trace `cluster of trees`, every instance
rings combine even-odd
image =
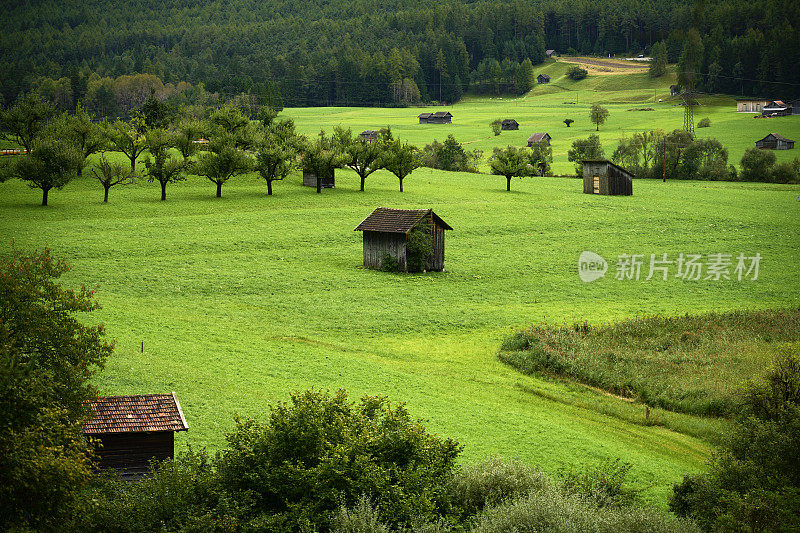
[[[522,90],[528,80],[512,81],[511,70],[525,70],[526,59],[534,65],[544,60],[546,48],[598,55],[638,52],[651,47],[672,63],[678,60],[690,27],[695,27],[701,44],[698,89],[741,94],[774,94],[784,98],[797,96],[796,85],[800,79],[800,15],[770,0],[736,1],[709,0],[692,7],[680,0],[653,2],[558,2],[554,0],[526,3],[515,0],[469,2],[465,0],[381,3],[359,0],[311,1],[298,5],[287,0],[263,4],[249,0],[217,0],[194,6],[151,0],[68,5],[49,0],[38,3],[35,15],[21,2],[4,9],[4,30],[0,36],[0,93],[5,102],[14,101],[18,94],[37,88],[64,103],[81,101],[91,92],[94,98],[110,103],[109,90],[121,75],[155,74],[178,91],[182,82],[228,96],[245,93],[270,106],[407,104],[416,101],[456,101],[466,91]]]
[[[451,133],[442,144],[435,139],[431,144],[426,145],[422,150],[419,156],[420,165],[431,168],[450,171],[472,172],[477,173],[477,166],[482,156],[482,151],[478,150],[467,151],[455,138]]]
[[[511,181],[513,177],[538,176],[543,176],[549,173],[552,160],[552,149],[549,144],[541,143],[534,143],[529,149],[510,146],[504,149],[496,147],[489,161],[491,174],[504,176],[507,180],[507,191],[511,191]]]
[[[43,191],[42,205],[47,205],[49,192],[53,189],[60,189],[84,171],[92,154],[101,153],[90,173],[104,187],[104,202],[108,201],[110,188],[144,178],[161,186],[161,200],[165,200],[168,184],[186,180],[189,175],[205,177],[216,186],[216,197],[221,197],[223,185],[235,176],[256,171],[266,181],[269,195],[273,193],[273,183],[285,179],[297,166],[317,175],[320,193],[319,178],[338,168],[349,167],[360,176],[362,192],[367,177],[378,169],[387,169],[398,177],[402,193],[404,179],[420,165],[413,146],[392,138],[390,130],[384,130],[379,139],[371,142],[353,135],[350,129],[337,128],[330,137],[323,132],[313,141],[295,133],[293,120],[278,120],[276,112],[268,107],[261,107],[252,121],[233,103],[202,112],[209,118],[199,119],[192,113],[196,108],[184,109],[179,113],[152,92],[141,105],[132,111],[130,121],[95,122],[93,114],[78,105],[74,113],[57,114],[55,108],[36,93],[26,94],[7,110],[0,112],[0,134],[22,146],[27,153],[0,161],[0,181],[16,177]],[[107,151],[119,152],[129,160],[129,167],[109,160],[106,156]],[[136,164],[144,155],[144,171]]]

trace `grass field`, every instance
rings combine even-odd
[[[395,178],[382,171],[368,178],[366,193],[358,192],[358,176],[348,171],[337,175],[337,188],[319,195],[300,185],[299,174],[276,186],[276,196],[267,197],[265,184],[252,176],[233,179],[216,200],[213,185],[196,178],[168,187],[168,202],[160,202],[158,186],[144,182],[111,191],[110,204],[102,204],[102,188],[85,177],[50,195],[51,207],[39,208],[40,195],[16,180],[0,185],[0,240],[25,249],[49,246],[74,267],[64,282],[99,287],[97,296],[105,308],[97,314],[117,341],[117,352],[96,380],[104,394],[124,394],[177,391],[191,428],[177,442],[219,448],[235,414],[263,417],[267,402],[286,399],[291,390],[347,388],[354,396],[380,393],[407,404],[433,431],[462,441],[466,460],[497,454],[536,463],[549,472],[615,457],[632,463],[634,481],[662,506],[673,482],[702,467],[711,450],[708,442],[644,422],[644,408],[583,388],[522,375],[497,360],[498,348],[508,334],[533,323],[605,323],[637,315],[799,305],[800,291],[795,277],[800,263],[797,210],[799,187],[773,185],[636,181],[632,198],[583,196],[578,180],[563,178],[518,179],[507,194],[503,178],[420,169],[407,180],[405,194],[399,194]],[[431,207],[456,230],[447,235],[445,273],[402,276],[361,269],[361,236],[352,229],[375,207]],[[617,281],[610,277],[583,284],[577,276],[577,255],[588,248],[610,259],[624,253],[761,253],[761,275],[757,281]],[[307,131],[344,118],[356,128],[407,110],[287,110]],[[713,427],[716,422],[665,412],[673,426]],[[474,110],[476,124],[483,122],[497,102],[474,102],[455,107]],[[396,127],[409,136],[421,126]]]

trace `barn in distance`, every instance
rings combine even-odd
[[[442,271],[444,267],[444,231],[453,229],[430,209],[419,210],[393,209],[380,207],[375,210],[356,227],[353,231],[361,231],[363,236],[363,264],[365,268],[380,269],[384,267],[383,262],[386,255],[397,261],[397,270],[405,272],[409,271],[407,252],[409,237],[413,230],[420,229],[430,237],[431,255],[424,269],[428,271]]]
[[[632,195],[632,180],[634,176],[629,172],[623,168],[607,160],[587,160],[582,162],[583,168],[583,192],[587,194],[618,195]]]
[[[420,124],[448,124],[452,123],[452,114],[448,111],[439,111],[441,112],[429,113],[422,113],[418,116]]]
[[[174,433],[178,431],[188,431],[188,426],[174,392],[170,394],[159,394],[101,397],[89,404],[90,409],[95,415],[82,427],[83,434],[97,441],[99,445],[96,450],[99,469],[114,469],[120,472],[122,479],[134,479],[147,474],[151,459],[160,461],[174,457]]]
[[[335,188],[335,182],[334,169],[331,169],[328,175],[320,178],[320,188]],[[303,185],[309,187],[317,187],[317,177],[314,173],[303,169]]]
[[[501,123],[501,130],[518,130],[519,128],[519,123],[514,119],[504,119]]]

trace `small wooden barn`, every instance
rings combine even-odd
[[[792,115],[800,115],[800,99],[796,100],[791,103]]]
[[[551,140],[551,136],[545,132],[539,132],[537,133],[533,133],[528,139],[528,146],[530,147],[536,144],[542,143],[549,146]]]
[[[676,96],[680,94],[680,89],[678,85],[673,84],[673,85],[670,86],[670,96]]]
[[[782,101],[778,100],[779,101],[772,101],[770,102],[762,108],[762,115],[767,116],[786,116],[791,114],[791,107]]]
[[[327,176],[323,176],[320,180],[320,188],[335,188],[335,180],[334,169],[331,169]],[[312,172],[306,171],[308,170],[303,170],[303,185],[309,187],[317,188],[317,176]]]
[[[432,254],[425,268],[426,271],[442,271],[444,267],[444,231],[453,229],[430,209],[416,210],[394,209],[378,207],[353,230],[362,232],[363,242],[363,264],[365,268],[381,269],[385,254],[397,260],[399,271],[408,271],[407,258],[407,244],[410,233],[416,228],[424,230],[431,238]]]
[[[554,49],[550,49],[546,50],[546,55],[549,59],[550,58],[558,54],[556,54]]]
[[[549,75],[545,74],[539,74],[537,77],[537,82],[540,84],[545,84],[549,83],[551,79]]]
[[[452,121],[452,114],[447,111],[439,111],[441,112],[429,113],[423,113],[418,116],[420,124],[450,124]]]
[[[374,130],[365,130],[360,133],[360,137],[366,141],[370,141],[377,140],[378,136],[378,131]]]
[[[582,162],[583,168],[583,192],[587,194],[618,195],[632,195],[632,180],[634,177],[630,172],[612,162],[605,160],[587,160]]]
[[[111,468],[119,471],[123,479],[132,479],[147,474],[151,459],[162,460],[174,457],[174,432],[188,430],[188,426],[174,392],[170,394],[159,394],[101,397],[89,404],[95,416],[83,425],[83,434],[94,439],[98,445],[96,451],[98,459],[97,466],[101,469]]]
[[[786,150],[794,148],[794,140],[787,139],[776,133],[769,133],[767,136],[760,140],[756,141],[756,147],[760,149],[765,149]]]
[[[737,99],[737,112],[756,113],[761,113],[764,106],[770,103],[770,102],[764,99]]]
[[[513,119],[504,119],[501,124],[501,129],[504,130],[517,130],[519,129],[519,125],[517,121]]]

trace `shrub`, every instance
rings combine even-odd
[[[741,171],[740,176],[743,181],[755,181],[766,182],[770,181],[773,166],[775,165],[776,157],[772,151],[755,148],[747,149],[741,159]]]
[[[567,77],[575,81],[578,81],[586,78],[588,74],[588,71],[576,65],[570,67],[567,71]]]
[[[703,128],[710,127],[710,119],[706,117],[700,120],[697,125],[698,128]]]
[[[594,502],[599,507],[621,507],[634,504],[638,500],[639,491],[633,489],[627,485],[627,477],[631,467],[630,463],[624,463],[618,460],[609,460],[594,466],[589,466],[583,471],[571,470],[565,474],[563,488],[567,494],[577,494]]]
[[[572,142],[572,147],[568,152],[568,161],[574,162],[577,175],[581,177],[583,170],[582,161],[589,159],[602,159],[605,155],[598,135],[592,134],[586,139],[578,139]]]
[[[409,232],[407,237],[406,248],[406,264],[408,272],[420,272],[424,270],[433,253],[431,235],[418,227]]]
[[[383,271],[388,272],[399,272],[400,269],[398,260],[396,258],[385,252],[383,252],[380,263],[381,267],[379,268]]]
[[[421,154],[421,165],[426,167],[452,171],[477,172],[477,163],[480,159],[482,154],[480,150],[466,151],[451,133],[444,142],[440,143],[435,140],[430,144],[424,147]]]
[[[574,121],[573,119],[569,118],[568,118],[563,121],[568,128],[569,128]]]
[[[498,119],[490,123],[490,126],[494,135],[498,137],[501,133],[502,129],[502,120]]]
[[[331,527],[331,531],[335,533],[390,533],[390,528],[381,522],[377,508],[373,505],[367,496],[363,495],[358,498],[354,508],[348,509],[345,505],[341,505],[332,520]]]
[[[773,168],[771,174],[771,181],[778,183],[796,183],[800,182],[800,159],[796,158],[792,161],[786,161],[776,164]]]

